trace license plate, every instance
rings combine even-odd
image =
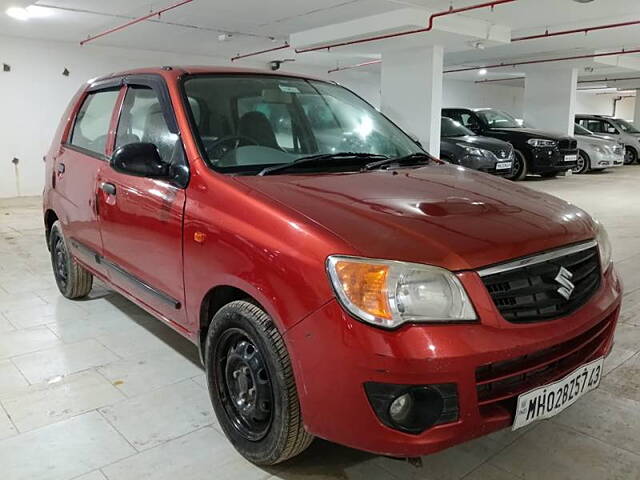
[[[511,168],[512,164],[512,162],[497,162],[496,165],[496,169],[500,170],[501,169],[507,169]]]
[[[604,356],[578,368],[560,380],[522,394],[518,397],[517,408],[512,430],[521,428],[535,421],[552,417],[574,403],[585,394],[595,389],[599,386],[603,368]]]
[[[575,154],[571,154],[573,155],[565,155],[564,157],[564,161],[567,162],[576,162],[577,160],[577,155]]]

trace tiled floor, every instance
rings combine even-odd
[[[195,347],[121,297],[98,285],[88,301],[70,302],[62,298],[55,288],[43,239],[39,199],[0,200],[0,480],[4,480],[253,479],[462,479],[470,480],[557,479],[640,479],[640,165],[608,173],[576,176],[547,181],[531,180],[523,185],[567,198],[602,220],[612,236],[617,267],[625,283],[626,293],[615,349],[607,361],[607,374],[600,388],[551,421],[541,422],[518,432],[504,431],[423,459],[425,467],[417,469],[399,461],[378,457],[317,440],[300,458],[273,468],[258,468],[243,460],[231,447],[219,429],[211,409]]]

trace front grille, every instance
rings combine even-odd
[[[562,150],[575,150],[577,147],[577,141],[574,139],[561,139],[558,144],[559,149]]]
[[[615,323],[616,311],[606,319],[582,334],[566,342],[513,359],[481,366],[476,369],[476,386],[479,408],[483,411],[490,412],[492,407],[499,406],[505,408],[513,415],[517,398],[520,394],[538,387],[555,381],[563,377],[580,366],[606,353],[603,351],[612,334]]]
[[[600,264],[597,246],[591,246],[578,251],[573,250],[565,255],[555,256],[547,254],[531,257],[529,262],[525,259],[522,266],[506,267],[503,272],[500,266],[488,269],[479,273],[498,310],[506,320],[515,323],[522,323],[549,320],[570,314],[584,304],[598,288],[600,283]],[[564,273],[565,279],[559,277],[562,268]],[[566,294],[571,289],[568,300],[562,293]],[[537,262],[536,257],[545,260]],[[569,282],[567,290],[566,278]]]

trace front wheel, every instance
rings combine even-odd
[[[576,166],[571,169],[574,174],[582,174],[587,173],[590,169],[590,162],[589,158],[585,152],[579,151],[577,158]]]
[[[60,222],[56,221],[52,226],[49,238],[51,259],[55,280],[59,290],[64,297],[71,299],[76,299],[84,297],[90,293],[93,283],[93,275],[73,259],[68,250],[67,245]]]
[[[638,158],[638,155],[635,149],[631,147],[626,147],[625,151],[624,164],[627,165],[632,164],[636,162]]]
[[[255,464],[270,465],[282,462],[301,453],[311,444],[313,437],[304,429],[298,396],[288,352],[283,339],[270,317],[259,307],[247,301],[234,301],[221,308],[215,315],[208,330],[205,346],[205,361],[210,397],[219,422],[227,437],[240,454]]]
[[[528,164],[526,159],[523,153],[515,149],[514,153],[514,157],[511,174],[506,176],[506,178],[511,180],[516,181],[524,180],[527,175],[528,171]]]

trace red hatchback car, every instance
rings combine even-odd
[[[518,428],[561,411],[600,383],[603,359],[610,351],[620,307],[621,286],[611,262],[611,251],[605,230],[580,209],[561,200],[494,177],[435,160],[390,121],[356,95],[334,83],[297,76],[227,68],[165,67],[114,74],[88,83],[71,102],[47,155],[44,218],[55,278],[64,297],[79,298],[89,294],[95,276],[198,345],[217,417],[229,440],[249,461],[274,465],[303,451],[315,436],[362,450],[398,457],[421,456],[506,427]]]

